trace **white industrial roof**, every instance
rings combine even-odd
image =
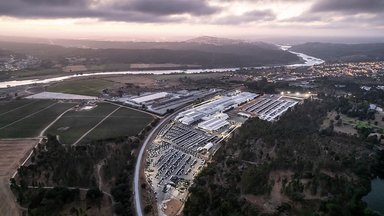
[[[209,102],[188,110],[180,113],[175,119],[187,123],[185,120],[192,117],[194,121],[200,120],[201,119],[205,120],[209,119],[211,115],[215,116],[218,113],[224,112],[230,108],[235,107],[242,103],[247,101],[253,99],[259,95],[247,92],[242,92],[232,96],[224,96],[218,99]],[[229,118],[224,115],[220,115],[216,118]]]
[[[219,129],[223,127],[224,126],[229,125],[229,122],[227,121],[226,120],[213,118],[213,119],[208,120],[200,123],[198,125],[199,128],[210,131],[214,131]]]
[[[25,98],[32,99],[50,99],[67,100],[95,100],[98,98],[96,97],[88,96],[72,94],[61,93],[53,92],[43,92],[36,94],[27,97]]]
[[[158,92],[160,93],[156,93],[140,97],[139,97],[132,99],[130,99],[134,102],[139,104],[142,103],[149,101],[158,99],[166,97],[169,94],[166,92]]]

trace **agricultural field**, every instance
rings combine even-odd
[[[83,95],[96,96],[100,95],[103,89],[115,87],[116,85],[117,84],[111,81],[98,78],[91,78],[89,79],[80,79],[68,80],[56,83],[48,87],[47,91],[53,92],[57,92]]]
[[[136,135],[147,125],[154,119],[151,115],[134,110],[122,107],[114,113],[107,119],[84,138],[84,141],[109,138],[123,136],[132,136]]]
[[[0,138],[25,138],[34,137],[38,136],[41,131],[54,120],[62,113],[66,110],[74,106],[74,103],[64,103],[51,100],[23,100],[21,101],[14,101],[6,103],[1,103],[0,108],[3,111],[0,114]],[[17,103],[20,106],[16,106]],[[8,108],[11,106],[12,108]]]
[[[93,127],[98,123],[106,116],[118,107],[111,104],[103,103],[99,103],[96,107],[90,110],[82,110],[80,111],[74,110],[67,113],[63,116],[54,124],[47,130],[46,134],[58,135],[61,143],[70,144],[74,143],[78,139],[85,133]]]
[[[18,215],[19,211],[14,201],[14,198],[8,184],[10,178],[13,173],[22,162],[23,158],[25,158],[30,149],[39,141],[35,139],[24,139],[22,140],[0,140],[0,155],[3,157],[0,157],[0,197],[2,198],[0,204],[0,215]]]
[[[0,117],[5,115],[15,109],[19,109],[21,108],[37,102],[38,101],[24,100],[14,100],[10,101],[0,101]]]

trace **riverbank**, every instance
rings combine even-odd
[[[40,79],[18,80],[6,81],[0,82],[0,88],[7,88],[27,85],[48,83],[61,81],[74,78],[83,77],[95,76],[116,75],[128,75],[147,74],[162,75],[167,74],[184,73],[188,74],[199,73],[203,73],[210,72],[215,73],[235,71],[242,68],[217,68],[215,69],[201,69],[171,70],[153,70],[141,71],[133,70],[123,71],[103,72],[87,73],[79,74],[75,74],[50,78]],[[289,51],[289,46],[280,46],[282,50],[287,50],[292,53],[296,55],[303,60],[303,63],[288,65],[272,66],[252,67],[248,67],[251,68],[260,69],[267,68],[282,67],[284,66],[289,67],[293,67],[312,66],[318,64],[324,63],[324,61],[320,59],[300,53]]]

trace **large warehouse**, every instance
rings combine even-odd
[[[180,113],[175,119],[180,122],[184,124],[189,125],[203,119],[209,118],[209,117],[219,113],[225,112],[257,97],[259,95],[253,93],[245,92],[236,92],[229,95],[221,97],[212,101],[193,108]],[[222,124],[216,123],[220,126]]]
[[[131,99],[131,101],[137,104],[143,104],[149,101],[153,101],[159,99],[164,98],[168,96],[168,93],[166,92],[158,92],[160,93],[156,93],[143,96],[139,97],[138,97]]]

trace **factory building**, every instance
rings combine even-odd
[[[201,120],[207,121],[208,120],[212,121],[210,124],[202,122],[202,128],[204,124],[205,125],[211,128],[215,128],[218,127],[226,122],[221,119],[216,121],[212,120],[210,116],[214,116],[220,113],[225,112],[257,97],[259,95],[253,93],[245,92],[237,92],[233,94],[221,97],[220,98],[185,111],[180,113],[175,119],[180,122],[184,124],[189,125]],[[220,119],[216,116],[215,119]]]
[[[147,102],[156,100],[167,97],[168,95],[168,93],[166,92],[160,92],[158,93],[150,94],[143,96],[130,99],[133,103],[140,104],[140,105],[143,104],[147,103]]]
[[[229,125],[229,122],[223,119],[212,118],[212,119],[205,121],[202,122],[198,124],[198,128],[211,132],[216,131],[220,129],[225,126]]]

